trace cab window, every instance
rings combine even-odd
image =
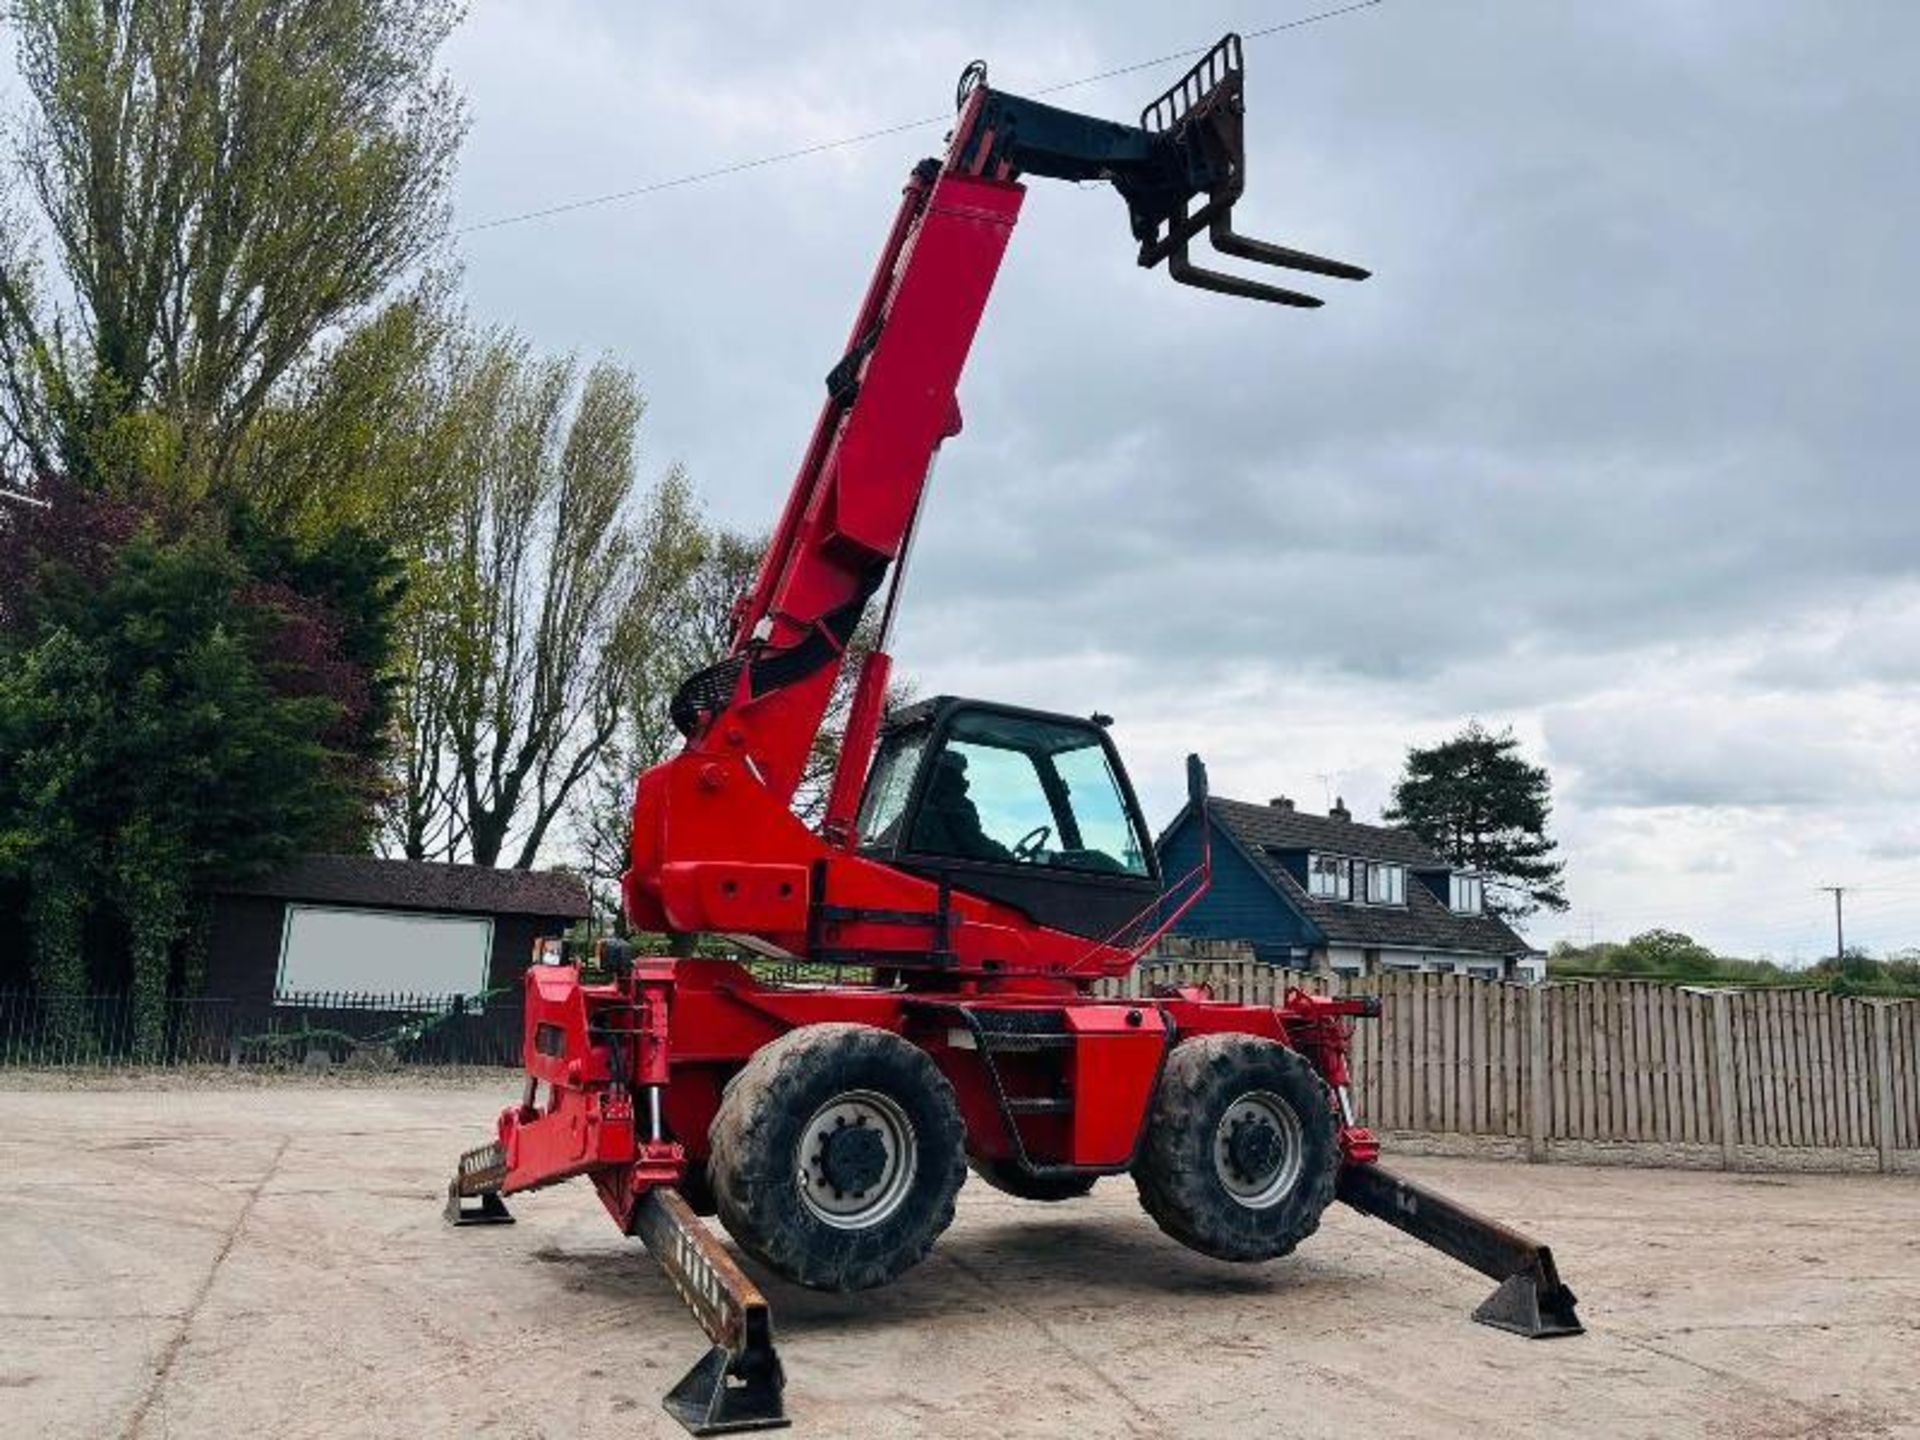
[[[986,712],[963,712],[954,719],[939,751],[930,762],[926,784],[908,849],[916,853],[996,863],[1041,866],[1143,876],[1148,874],[1144,844],[1099,736],[1081,727]]]
[[[1113,858],[1126,873],[1140,875],[1148,874],[1143,842],[1126,807],[1118,777],[1114,773],[1104,746],[1096,742],[1055,754],[1051,759],[1074,811],[1083,849],[1088,855]]]
[[[876,759],[870,775],[857,821],[858,834],[869,844],[891,847],[899,838],[898,831],[921,755],[929,738],[929,730],[924,727],[890,736]]]

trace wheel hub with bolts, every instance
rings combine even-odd
[[[1228,1151],[1231,1168],[1242,1178],[1250,1181],[1267,1177],[1279,1166],[1284,1154],[1283,1145],[1271,1122],[1265,1116],[1254,1119],[1235,1118],[1231,1123]]]
[[[916,1168],[916,1146],[913,1125],[899,1103],[876,1091],[851,1091],[833,1097],[815,1111],[801,1131],[796,1147],[796,1180],[805,1206],[819,1219],[839,1229],[862,1229],[881,1223],[896,1211],[911,1188]]]
[[[820,1149],[816,1155],[820,1183],[834,1191],[861,1196],[874,1187],[885,1173],[888,1161],[885,1143],[863,1114],[849,1126],[837,1124],[835,1129],[819,1132]]]
[[[1298,1183],[1305,1161],[1300,1122],[1289,1102],[1270,1091],[1254,1091],[1240,1097],[1228,1106],[1216,1130],[1214,1150],[1216,1176],[1237,1203],[1251,1209],[1265,1209],[1282,1201]]]

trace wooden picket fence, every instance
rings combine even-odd
[[[1356,1024],[1354,1104],[1362,1119],[1378,1129],[1507,1138],[1526,1142],[1530,1156],[1545,1159],[1556,1141],[1718,1147],[1722,1164],[1734,1169],[1748,1148],[1876,1152],[1881,1169],[1896,1169],[1895,1153],[1920,1151],[1920,1002],[1850,999],[1810,990],[1695,990],[1638,981],[1586,981],[1530,986],[1447,975],[1393,973],[1347,981],[1280,970],[1249,960],[1181,959],[1145,964],[1106,993],[1146,996],[1156,984],[1205,984],[1221,1000],[1276,1004],[1293,984],[1321,993],[1377,994],[1382,998],[1383,1016]]]

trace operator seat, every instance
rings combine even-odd
[[[983,831],[976,805],[969,798],[965,756],[944,750],[937,759],[914,830],[912,848],[915,852],[989,861],[1009,862],[1013,857],[1010,851]]]

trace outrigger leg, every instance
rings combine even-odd
[[[1575,1309],[1576,1297],[1559,1279],[1550,1248],[1514,1230],[1373,1163],[1347,1164],[1339,1178],[1338,1197],[1352,1207],[1388,1223],[1500,1283],[1496,1291],[1472,1313],[1475,1321],[1536,1339],[1584,1333]]]
[[[766,1299],[675,1188],[651,1188],[634,1206],[632,1228],[678,1290],[711,1341],[712,1347],[663,1398],[664,1408],[693,1435],[708,1435],[788,1426],[783,1404],[784,1370],[773,1343],[771,1313]]]
[[[499,1192],[507,1171],[505,1157],[497,1141],[463,1153],[457,1164],[455,1174],[448,1187],[448,1198],[443,1212],[446,1220],[456,1226],[515,1223]]]
[[[771,1311],[764,1296],[674,1187],[654,1186],[633,1203],[628,1227],[667,1275],[708,1336],[712,1347],[663,1398],[663,1407],[693,1435],[704,1436],[788,1426],[783,1403],[784,1369],[773,1343]],[[509,1168],[498,1142],[464,1152],[449,1185],[444,1217],[453,1225],[513,1223],[500,1193]]]

